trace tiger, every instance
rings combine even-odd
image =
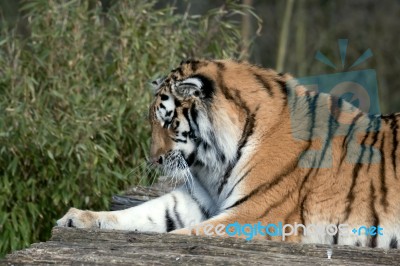
[[[162,196],[126,210],[97,212],[72,208],[56,223],[59,227],[94,228],[208,236],[212,227],[218,229],[210,233],[215,236],[245,238],[252,224],[286,225],[282,233],[282,227],[265,227],[253,239],[306,243],[333,244],[383,248],[397,248],[400,237],[400,183],[398,139],[399,113],[388,115],[370,115],[341,98],[307,89],[289,74],[231,59],[192,59],[183,61],[166,76],[153,82],[154,98],[149,109],[149,122],[151,126],[150,163],[171,176],[185,180],[184,184]],[[321,225],[331,229],[305,233],[310,225]],[[237,225],[242,225],[248,229],[233,235]],[[339,232],[340,225],[345,225],[350,233]],[[289,235],[290,230],[296,224],[296,232]],[[281,237],[286,232],[287,238]]]

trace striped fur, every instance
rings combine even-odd
[[[325,94],[312,93],[292,82],[291,76],[245,63],[228,60],[190,60],[183,62],[166,77],[154,82],[155,97],[150,109],[150,120],[152,128],[151,156],[154,163],[159,165],[167,174],[186,179],[186,185],[164,196],[127,210],[112,212],[94,212],[71,209],[57,224],[61,226],[94,227],[159,232],[191,233],[188,227],[194,224],[201,226],[235,223],[254,224],[260,221],[264,223],[313,224],[348,224],[350,228],[362,226],[382,226],[385,234],[376,236],[356,235],[345,236],[324,234],[303,236],[299,234],[288,237],[287,241],[311,243],[343,244],[387,248],[398,248],[397,242],[400,237],[400,185],[398,138],[399,115],[369,116],[348,103]],[[256,238],[280,240],[279,237],[260,236]]]

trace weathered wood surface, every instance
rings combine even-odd
[[[48,242],[32,244],[30,248],[7,255],[6,260],[0,261],[0,265],[40,265],[47,264],[70,265],[143,265],[187,264],[218,265],[364,265],[400,265],[400,250],[388,250],[341,246],[336,246],[286,243],[269,241],[246,241],[242,239],[209,237],[202,237],[167,234],[155,234],[120,231],[98,230],[88,230],[54,227],[51,238]],[[131,196],[113,197],[113,209],[120,209],[136,205],[165,193],[169,188],[148,188],[138,187],[127,192]],[[332,252],[331,259],[328,259],[328,250]]]
[[[55,227],[50,241],[34,244],[28,249],[15,252],[7,257],[5,263],[9,265],[22,265],[26,264],[33,265],[43,264],[74,265],[94,264],[109,265],[160,265],[167,264],[238,265],[283,265],[287,264],[298,265],[400,265],[400,253],[396,250],[385,250],[342,246],[312,245],[306,245],[265,241],[246,241],[241,239],[186,236],[184,235],[139,233],[120,231],[98,230],[87,230]],[[333,250],[331,259],[326,258],[328,249]]]

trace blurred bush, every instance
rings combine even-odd
[[[147,83],[162,73],[166,74],[183,59],[191,56],[204,57],[234,57],[238,54],[240,43],[240,30],[237,21],[248,8],[229,1],[220,8],[210,11],[204,15],[176,14],[173,7],[155,8],[155,1],[113,1],[109,7],[102,6],[100,1],[71,0],[67,1],[45,0],[24,1],[21,11],[24,15],[21,21],[27,31],[22,34],[15,28],[5,26],[7,21],[2,21],[2,30],[0,40],[0,237],[0,255],[24,247],[35,241],[47,239],[56,220],[64,214],[70,206],[92,209],[106,209],[111,195],[139,182],[145,184],[151,181],[143,162],[149,146],[149,127],[146,120],[148,103],[152,100]]]

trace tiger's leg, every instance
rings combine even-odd
[[[156,232],[168,232],[180,228],[199,223],[207,217],[213,205],[211,200],[207,193],[200,187],[196,187],[192,193],[188,192],[185,187],[181,187],[167,194],[134,207],[128,209],[117,211],[105,211],[97,212],[72,208],[61,219],[57,221],[57,225],[63,227],[94,228],[139,231]]]

